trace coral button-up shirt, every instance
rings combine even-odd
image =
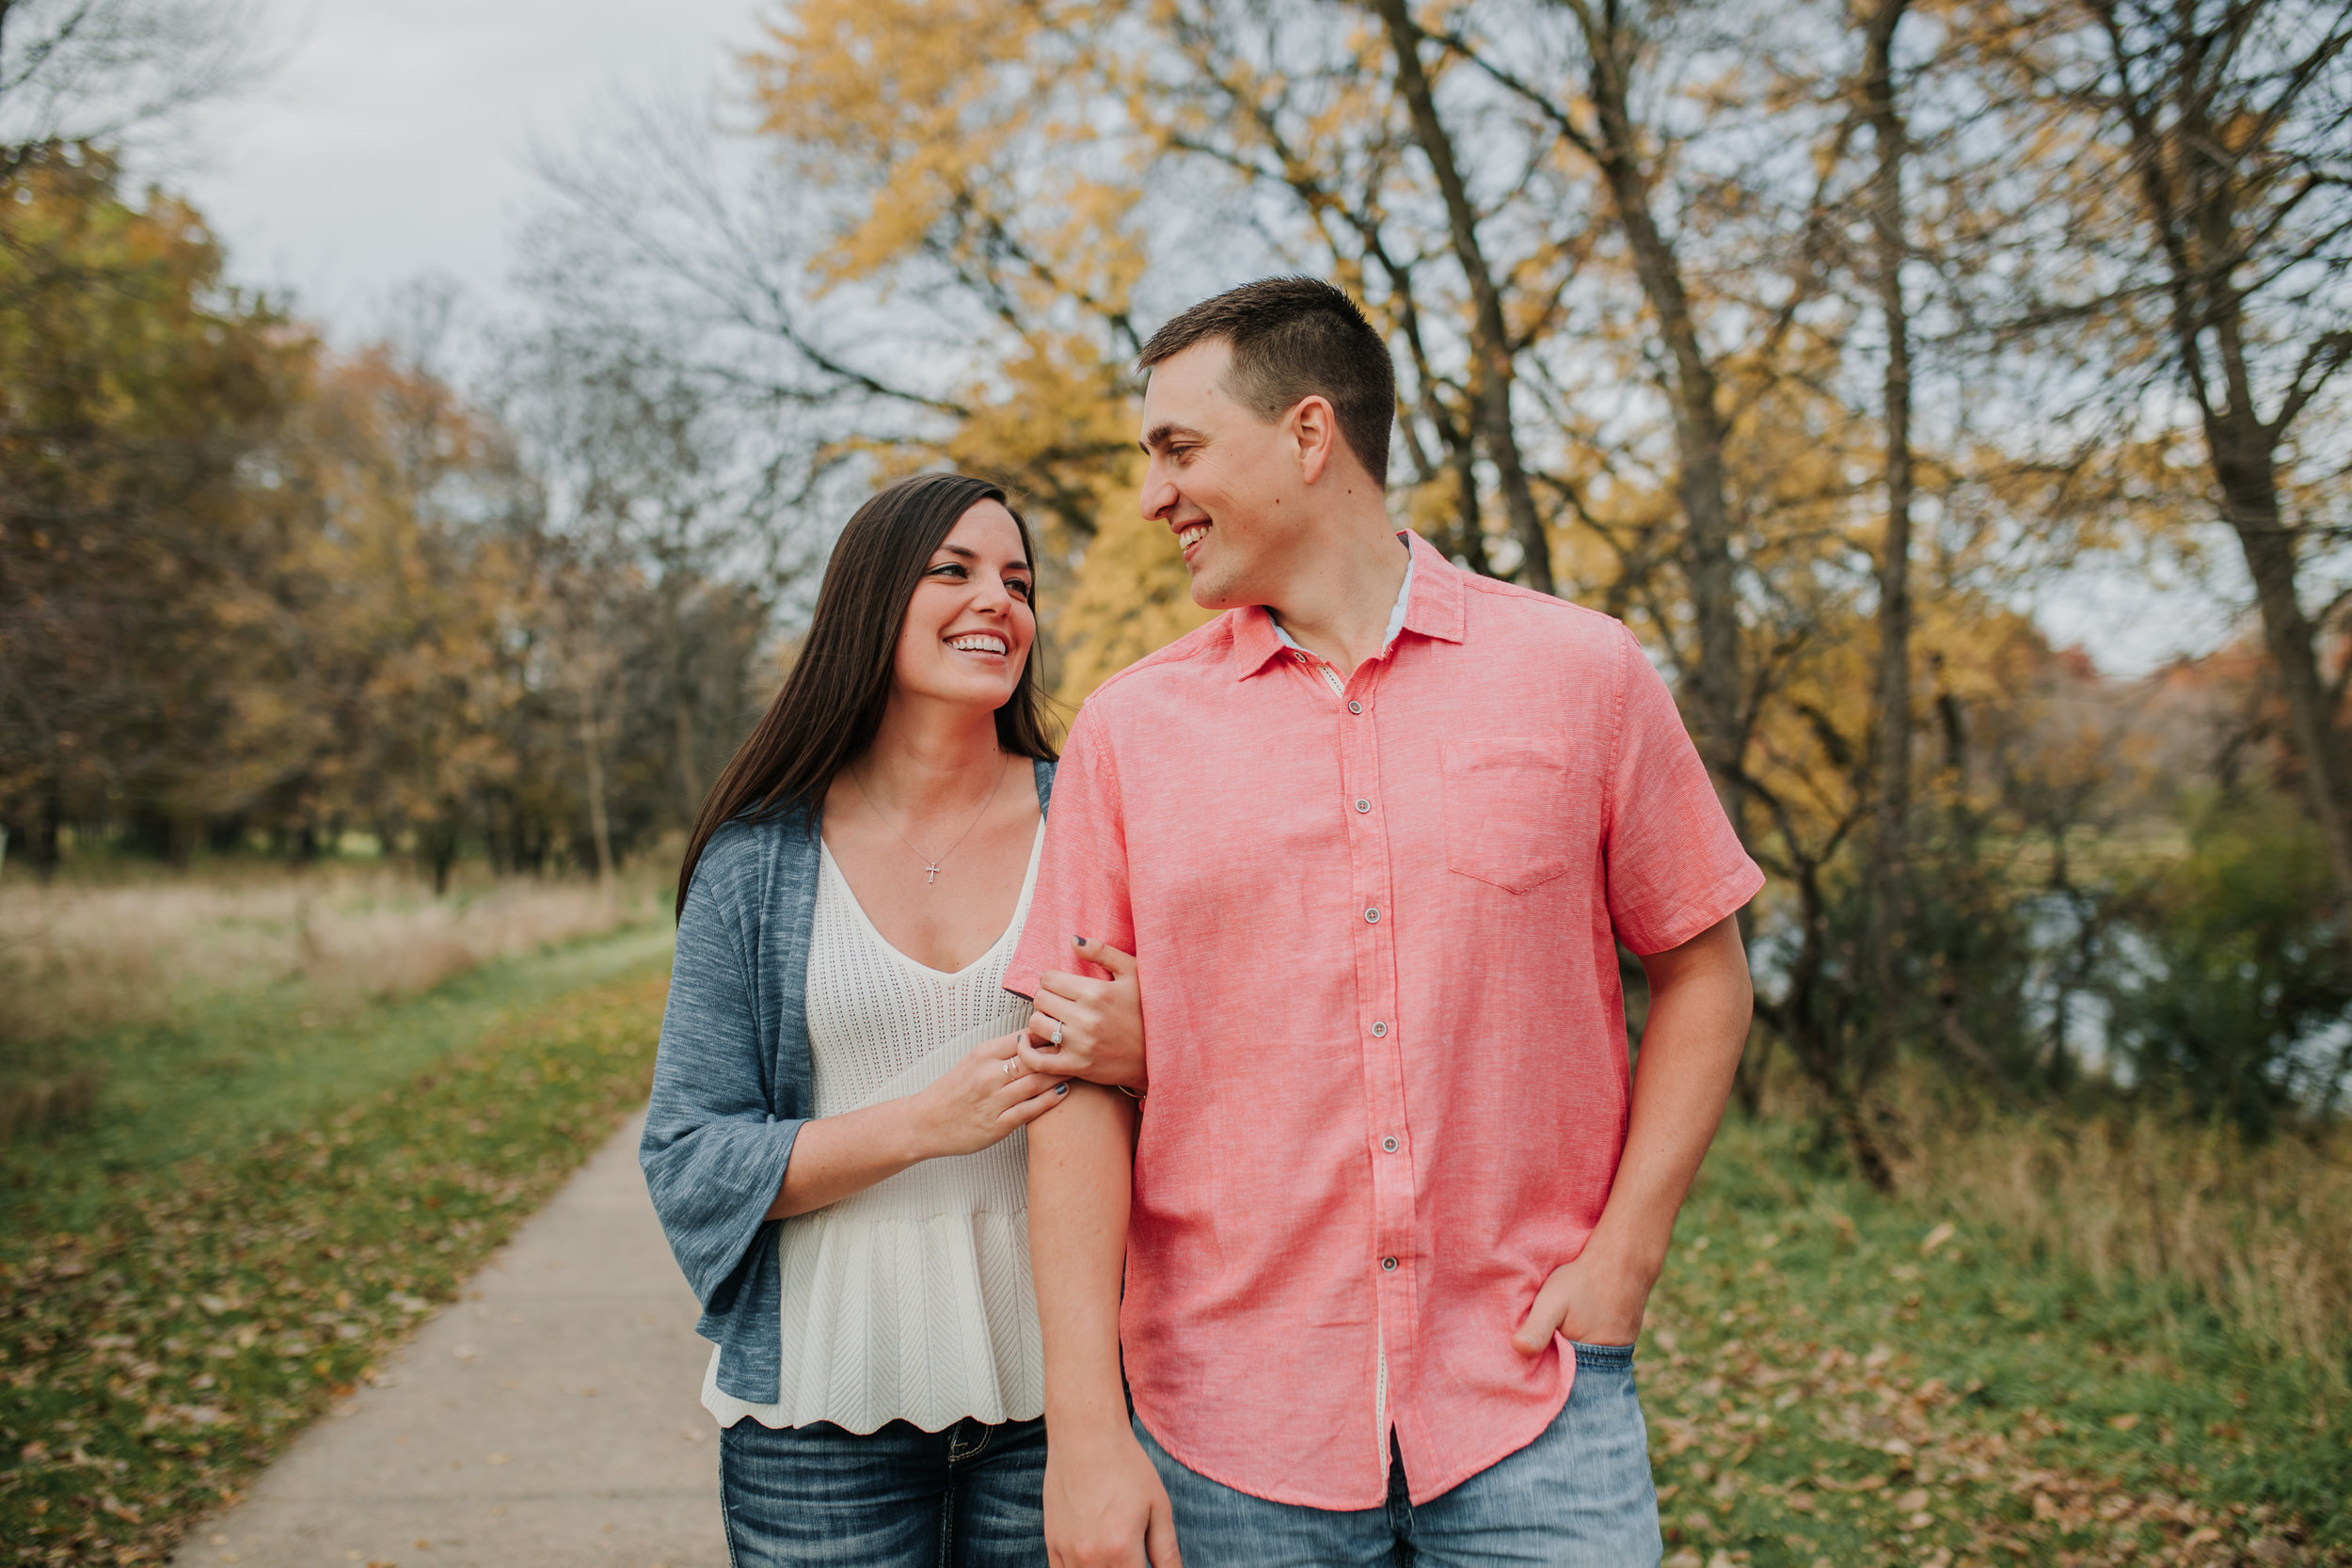
[[[1509,1339],[1550,1270],[1579,1255],[1608,1198],[1627,1130],[1629,1076],[1615,943],[1645,955],[1681,944],[1744,905],[1764,880],[1729,826],[1664,685],[1623,625],[1580,607],[1463,572],[1420,539],[1402,630],[1348,677],[1282,641],[1263,608],[1232,611],[1110,679],[1080,711],[1060,767],[1032,912],[1004,984],[1025,995],[1084,933],[1137,956],[1152,1085],[1136,1145],[1120,1341],[1136,1415],[1168,1452],[1198,1473],[1261,1498],[1342,1511],[1383,1502],[1392,1426],[1416,1502],[1439,1495],[1534,1440],[1565,1403],[1575,1367],[1564,1343],[1523,1356]]]

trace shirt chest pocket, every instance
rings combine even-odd
[[[1449,870],[1515,893],[1527,892],[1567,870],[1572,841],[1571,774],[1556,740],[1533,737],[1480,736],[1443,741],[1441,757],[1446,862]]]

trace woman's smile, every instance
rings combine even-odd
[[[980,631],[959,634],[946,639],[949,646],[961,652],[984,656],[1001,660],[1009,653],[1009,641],[1003,634],[993,631]]]

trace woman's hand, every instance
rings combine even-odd
[[[1028,1070],[1015,1050],[1020,1035],[1009,1035],[983,1042],[931,1085],[904,1101],[918,1159],[966,1154],[985,1149],[1054,1108],[1068,1092],[1068,1075]]]
[[[1146,1088],[1145,1037],[1135,958],[1098,940],[1076,937],[1072,944],[1082,959],[1111,971],[1112,979],[1105,981],[1051,971],[1041,975],[1026,1034],[1017,1037],[1022,1061],[1032,1072],[1054,1074],[1141,1092]],[[1061,1027],[1058,1046],[1053,1041],[1057,1024]]]
[[[1026,1072],[1015,1052],[1016,1034],[984,1042],[920,1092],[804,1123],[795,1140],[783,1181],[765,1217],[784,1220],[827,1207],[928,1159],[971,1153],[989,1148],[1062,1102],[1068,1091],[1068,1078]]]

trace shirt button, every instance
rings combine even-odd
[[[1398,1141],[1393,1135],[1384,1138],[1382,1146],[1384,1151],[1393,1153],[1397,1151],[1399,1146]]]
[[[1362,705],[1360,701],[1351,700],[1347,705],[1348,712],[1359,715],[1362,713]]]
[[[1368,813],[1371,808],[1371,802],[1365,799],[1359,799],[1354,801],[1354,809],[1359,813]]]
[[[1371,1031],[1375,1037],[1384,1037],[1388,1032],[1388,1027],[1384,1021],[1377,1021],[1373,1023]]]
[[[1385,1272],[1393,1272],[1399,1264],[1396,1257],[1383,1257],[1380,1260],[1380,1267]]]
[[[1363,914],[1367,923],[1377,923],[1380,918],[1380,911],[1377,907],[1367,908]]]

